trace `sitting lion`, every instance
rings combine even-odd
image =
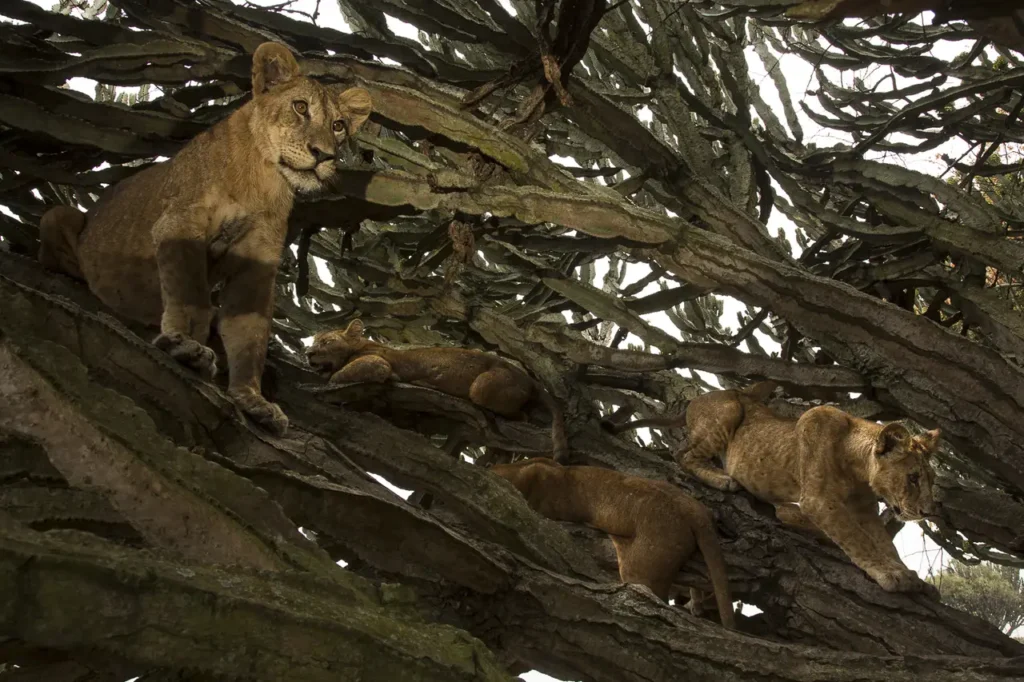
[[[332,383],[357,382],[385,382],[391,379],[424,386],[471,401],[506,418],[519,419],[523,417],[523,409],[530,400],[536,400],[547,408],[552,418],[552,442],[555,461],[563,462],[569,457],[563,416],[560,406],[542,386],[523,372],[496,356],[477,350],[454,348],[432,348],[394,349],[365,338],[361,320],[355,319],[346,328],[316,334],[306,353],[310,368],[326,375]]]
[[[929,460],[937,447],[940,433],[937,429],[915,438],[900,423],[882,425],[852,416],[832,406],[814,407],[795,419],[781,417],[758,400],[767,396],[764,383],[741,390],[724,390],[707,393],[691,401],[685,414],[691,448],[677,456],[683,469],[710,486],[729,491],[744,488],[758,498],[775,506],[782,522],[826,535],[886,591],[934,591],[902,562],[878,513],[878,498],[882,498],[902,521],[915,521],[935,514],[932,490],[934,475]],[[717,467],[712,460],[724,454],[724,470]]]
[[[622,582],[645,585],[660,598],[667,601],[674,578],[695,549],[699,549],[707,566],[722,624],[735,630],[735,620],[725,564],[711,515],[703,504],[669,483],[631,476],[609,469],[587,466],[561,466],[548,458],[533,458],[510,464],[493,465],[490,471],[508,480],[526,499],[532,509],[551,519],[584,524],[610,534],[615,548]],[[695,603],[699,598],[696,589],[690,592]]]
[[[108,190],[88,216],[67,205],[53,208],[41,218],[39,260],[46,266],[86,280],[92,292],[117,312],[142,323],[161,326],[154,343],[179,361],[211,377],[216,372],[214,352],[206,346],[214,313],[210,291],[221,282],[219,325],[229,367],[229,395],[248,416],[276,433],[284,433],[289,422],[279,407],[261,397],[261,380],[270,331],[275,279],[296,191],[319,191],[335,173],[335,158],[370,114],[370,95],[363,89],[338,90],[301,76],[294,55],[282,44],[263,43],[252,57],[253,100],[188,143],[174,158],[133,175]]]

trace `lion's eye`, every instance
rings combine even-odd
[[[293,108],[297,114],[302,115],[306,115],[308,111],[308,103],[302,100],[298,100],[293,102]]]
[[[912,485],[917,485],[919,481],[920,475],[917,471],[908,475],[908,482]]]
[[[332,128],[335,133],[339,133],[345,131],[345,122],[342,120],[337,120],[332,123]]]

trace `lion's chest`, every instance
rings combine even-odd
[[[265,262],[278,259],[287,228],[287,210],[273,204],[233,201],[225,201],[205,206],[207,217],[205,225],[208,261],[210,269],[211,280],[215,281],[229,274],[243,261],[257,260]]]
[[[252,216],[240,211],[236,213],[215,217],[213,221],[219,221],[211,230],[208,239],[208,255],[210,260],[214,262],[218,261],[233,247],[246,237],[253,228],[255,222]]]

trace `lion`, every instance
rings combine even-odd
[[[569,456],[563,414],[559,405],[541,385],[526,374],[500,358],[482,351],[457,348],[437,348],[395,349],[371,341],[364,336],[364,324],[356,318],[346,328],[316,334],[310,347],[306,350],[307,362],[313,370],[328,377],[331,383],[362,382],[382,383],[392,379],[428,387],[465,399],[509,419],[523,419],[523,408],[532,400],[539,402],[550,412],[552,420],[552,444],[555,461],[564,462]]]
[[[878,499],[882,498],[901,521],[915,521],[935,515],[937,507],[933,499],[934,473],[929,461],[938,446],[940,432],[936,429],[914,437],[899,423],[883,425],[856,417],[830,406],[813,407],[796,419],[781,417],[761,402],[771,392],[763,382],[743,390],[712,391],[691,401],[686,412],[690,448],[676,455],[683,469],[706,484],[725,491],[745,489],[759,499],[775,506],[778,518],[785,523],[828,537],[887,592],[935,591],[902,563],[878,510]],[[712,463],[715,458],[724,454],[724,470]]]
[[[695,549],[699,549],[707,566],[722,624],[735,630],[735,618],[725,564],[712,517],[705,506],[669,483],[630,476],[610,469],[588,466],[562,466],[550,459],[540,457],[490,467],[490,471],[508,480],[526,499],[530,507],[542,515],[555,520],[584,524],[609,534],[615,547],[622,582],[644,585],[662,600],[667,601],[674,578]],[[698,600],[695,589],[690,595]]]
[[[611,420],[602,420],[600,424],[601,428],[613,434],[619,434],[641,428],[653,427],[682,428],[686,426],[686,410],[680,413],[640,419],[622,423],[616,423]],[[764,403],[779,384],[770,381],[764,381],[742,389],[743,393],[754,401]]]
[[[358,88],[343,90],[300,76],[299,64],[285,45],[265,42],[254,52],[252,70],[253,100],[192,140],[169,161],[149,167],[109,189],[88,216],[67,205],[53,208],[41,219],[39,260],[46,266],[85,280],[94,295],[126,318],[161,328],[153,343],[180,362],[211,378],[217,372],[214,352],[206,345],[215,313],[210,292],[220,284],[218,325],[229,367],[228,394],[247,416],[276,434],[284,434],[289,422],[281,409],[261,396],[261,382],[270,331],[275,279],[287,231],[287,220],[297,192],[318,192],[331,180],[339,153],[348,149],[348,140],[367,119],[372,107],[368,91]]]

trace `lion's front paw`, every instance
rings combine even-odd
[[[932,585],[922,580],[917,573],[905,568],[879,574],[876,579],[879,585],[888,592],[923,592],[932,596],[937,596],[937,589]]]
[[[931,583],[924,580],[919,577],[916,572],[910,571],[912,586],[909,591],[921,593],[938,601],[940,597],[937,587]]]
[[[923,580],[919,582],[922,586],[920,591],[928,597],[937,601],[940,599],[940,594],[938,588],[932,583]]]
[[[216,374],[216,359],[213,350],[182,333],[174,332],[166,334],[161,334],[153,340],[153,344],[158,348],[166,352],[176,361],[193,369],[207,379],[212,379]]]
[[[282,436],[288,431],[289,420],[279,406],[268,401],[256,392],[249,390],[229,392],[230,397],[241,410],[251,419],[275,435]]]

